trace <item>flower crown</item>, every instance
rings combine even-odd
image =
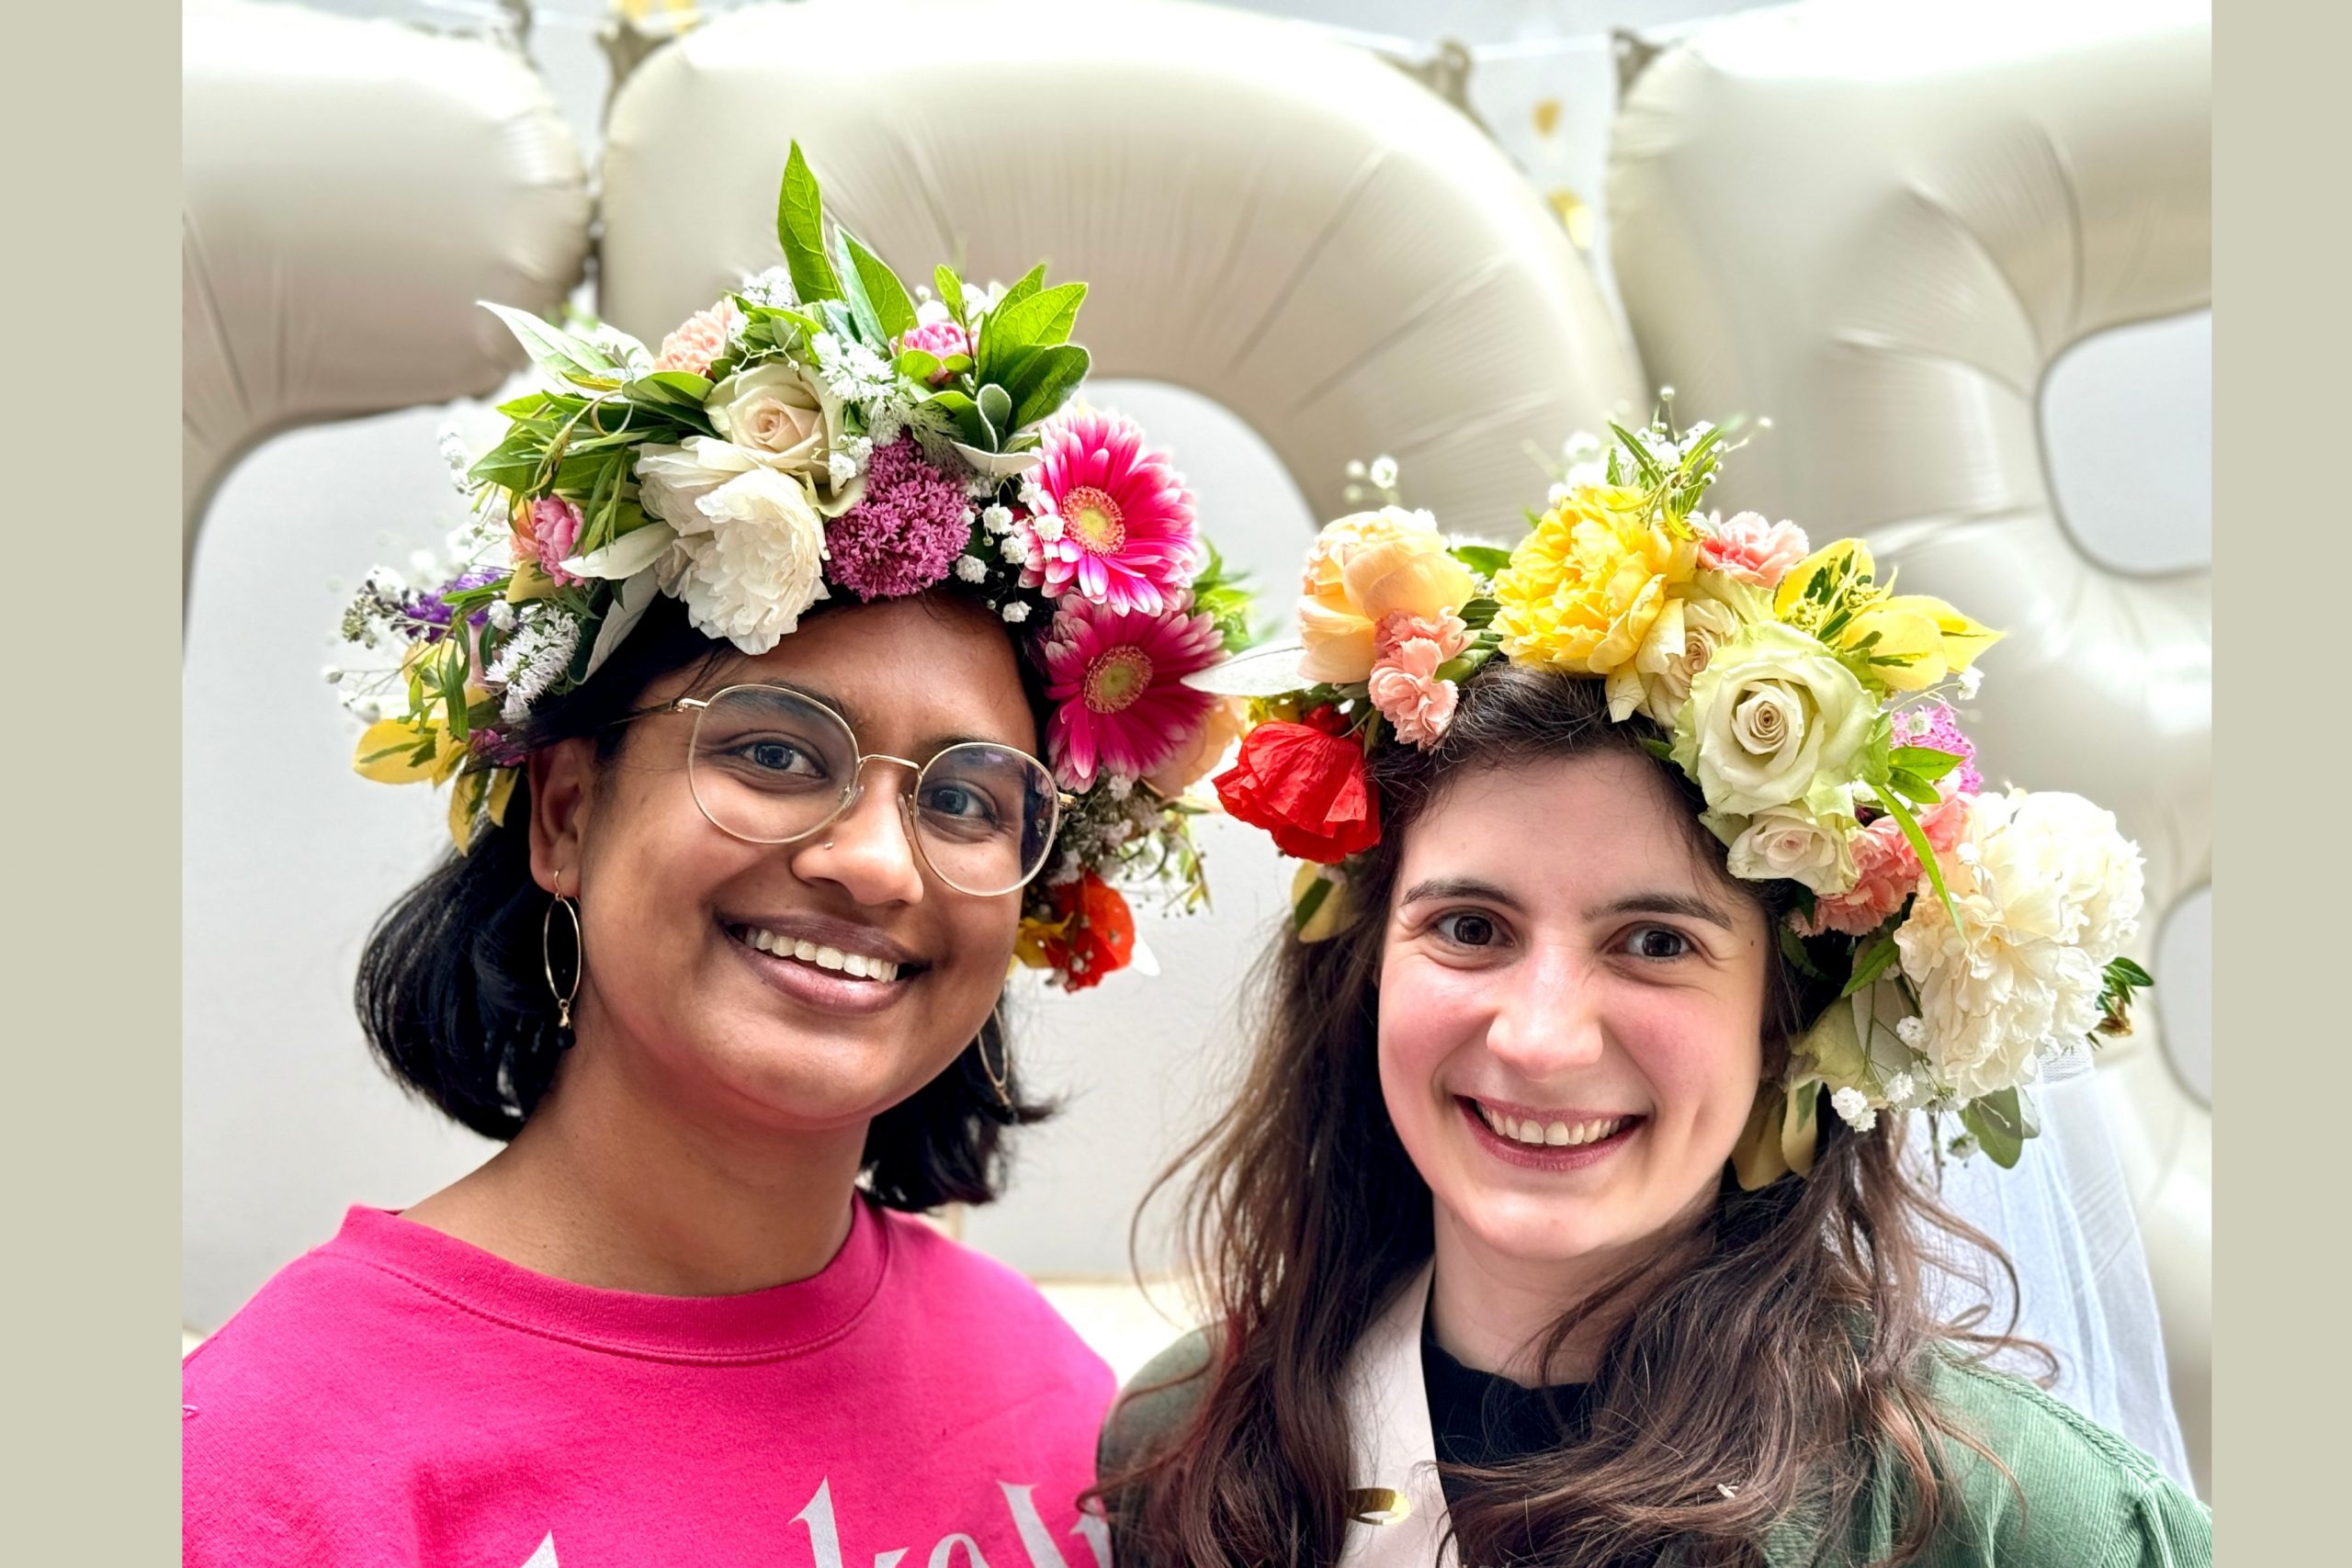
[[[1603,680],[1611,720],[1645,714],[1672,736],[1645,745],[1696,783],[1734,876],[1800,883],[1800,905],[1779,937],[1783,958],[1832,1001],[1792,1048],[1785,1077],[1764,1090],[1734,1160],[1747,1187],[1811,1168],[1822,1098],[1850,1128],[1867,1133],[1883,1111],[1955,1114],[1963,1129],[1949,1147],[2012,1167],[2038,1129],[2029,1088],[2043,1064],[2127,1028],[2131,995],[2151,978],[2122,953],[2143,904],[2142,858],[2108,813],[2074,794],[1986,793],[1950,698],[1977,694],[1976,658],[1999,636],[1933,597],[1894,593],[1857,539],[1813,549],[1795,524],[1697,511],[1729,447],[1723,429],[1655,423],[1636,433],[1615,426],[1604,461],[1591,436],[1569,444],[1572,465],[1527,537],[1510,552],[1445,540],[1430,513],[1389,505],[1331,522],[1313,544],[1305,570],[1296,643],[1247,655],[1193,683],[1256,700],[1237,762],[1213,782],[1227,809],[1305,862],[1295,886],[1295,919],[1303,941],[1327,937],[1346,919],[1344,862],[1380,840],[1379,805],[1364,765],[1375,747],[1436,745],[1452,723],[1461,683],[1497,659]]]
[[[1089,367],[1088,351],[1069,340],[1086,285],[1047,286],[1042,265],[1008,288],[974,288],[944,265],[912,293],[865,244],[837,229],[829,253],[818,186],[795,143],[784,174],[777,227],[786,265],[751,278],[650,350],[617,330],[592,323],[576,332],[492,304],[548,378],[546,388],[501,405],[504,436],[479,457],[444,447],[475,516],[452,540],[453,566],[421,560],[422,588],[385,568],[372,572],[343,620],[347,641],[400,652],[397,670],[331,675],[368,726],[356,751],[357,771],[383,783],[453,783],[448,826],[459,849],[503,818],[523,760],[522,734],[534,706],[590,679],[661,594],[680,600],[693,626],[751,655],[769,651],[820,600],[886,600],[950,584],[1015,626],[1051,700],[1046,761],[1075,803],[1064,810],[1052,860],[1025,894],[1019,956],[1077,989],[1131,962],[1135,926],[1114,879],[1164,878],[1186,908],[1206,899],[1182,793],[1212,761],[1212,698],[1182,683],[1244,644],[1250,600],[1195,529],[1193,495],[1132,421],[1071,402]]]

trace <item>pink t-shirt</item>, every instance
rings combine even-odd
[[[1112,1373],[1028,1283],[1008,1269],[861,1198],[844,1247],[815,1278],[740,1296],[690,1300],[593,1289],[538,1275],[389,1212],[352,1208],[338,1236],[288,1267],[184,1363],[184,1562],[190,1565],[478,1568],[1103,1568],[1107,1538],[1075,1501],[1092,1481],[1096,1433],[1114,1391]]]

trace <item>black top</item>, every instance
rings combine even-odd
[[[1589,1429],[1592,1385],[1579,1382],[1529,1389],[1503,1377],[1465,1367],[1438,1346],[1426,1315],[1419,1352],[1437,1461],[1443,1466],[1499,1464],[1573,1442]],[[1440,1478],[1450,1505],[1460,1503],[1459,1483],[1442,1467]]]

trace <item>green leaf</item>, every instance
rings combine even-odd
[[[1084,378],[1091,364],[1088,351],[1079,345],[1066,344],[1039,350],[1024,367],[1023,381],[1011,423],[1013,430],[1023,429],[1055,413]]]
[[[841,264],[838,273],[843,301],[847,306],[855,328],[854,336],[884,353],[888,353],[888,341],[877,311],[867,293],[863,276],[855,265],[845,231],[837,231],[836,240]]]
[[[986,448],[990,446],[989,431],[973,399],[958,390],[947,389],[933,393],[922,406],[936,408],[952,419],[967,444]]]
[[[569,378],[605,382],[621,367],[596,347],[525,311],[489,301],[480,302],[504,323],[536,364]]]
[[[1879,802],[1896,821],[1912,847],[1955,929],[1964,934],[1965,930],[1944,879],[1932,846],[1904,802],[1881,784],[1872,787]]]
[[[822,228],[821,199],[818,185],[796,140],[791,145],[779,194],[777,232],[796,293],[804,303],[839,299],[842,294],[841,283],[826,255]]]
[[[1931,808],[1940,802],[1941,797],[1933,784],[1898,768],[1890,773],[1886,781],[1887,786],[1915,804]]]
[[[1294,929],[1303,932],[1330,894],[1336,884],[1323,877],[1316,877],[1294,908]]]
[[[1670,742],[1650,737],[1638,738],[1638,744],[1651,755],[1662,761],[1672,761],[1672,747]]]
[[[894,362],[896,370],[902,376],[913,380],[926,382],[933,376],[944,373],[944,367],[939,359],[928,352],[917,349],[909,349],[900,353]]]
[[[1664,471],[1635,437],[1622,426],[1611,421],[1609,427],[1627,455],[1632,457],[1645,483],[1656,486],[1665,479]]]
[[[1875,938],[1857,952],[1855,965],[1839,995],[1841,999],[1850,998],[1876,981],[1897,959],[1899,952],[1891,933]]]
[[[839,237],[879,321],[884,339],[893,343],[916,325],[916,310],[910,296],[894,272],[868,248],[844,231]]]
[[[1011,419],[1013,410],[1012,396],[1001,386],[991,383],[981,386],[977,400],[977,410],[994,438],[989,444],[992,449],[999,447],[1012,429]]]
[[[997,302],[991,314],[1001,311],[1009,306],[1016,304],[1037,293],[1042,288],[1046,268],[1041,262],[1012,286]]]
[[[956,274],[944,263],[934,268],[934,287],[938,297],[959,325],[967,321],[967,314],[962,282]]]
[[[2120,956],[2109,961],[2107,969],[2109,976],[2123,980],[2132,987],[2141,988],[2153,987],[2154,983],[2152,976],[2134,962],[2125,957]]]
[[[1960,763],[1961,758],[1956,754],[1928,747],[1904,746],[1894,748],[1889,754],[1889,764],[1895,770],[1907,773],[1923,781],[1932,782],[1941,778]]]
[[[1783,958],[1804,976],[1816,980],[1824,977],[1818,968],[1813,962],[1797,932],[1784,924],[1778,928],[1780,947]]]
[[[967,354],[951,354],[941,361],[943,367],[952,374],[960,375],[974,368],[974,360]]]
[[[2024,1143],[2040,1133],[2038,1115],[2030,1096],[2014,1086],[1991,1095],[1981,1097],[1961,1109],[1961,1121],[1990,1158],[2004,1169],[2015,1168],[2021,1156]]]
[[[1508,568],[1511,557],[1509,550],[1488,546],[1465,544],[1453,546],[1449,551],[1456,560],[1472,570],[1488,578],[1494,577]]]

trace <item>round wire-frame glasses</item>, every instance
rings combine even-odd
[[[789,687],[751,682],[729,686],[707,697],[684,696],[615,719],[616,726],[670,712],[694,715],[688,751],[689,784],[699,810],[715,828],[744,841],[765,844],[797,843],[836,823],[863,797],[865,763],[887,762],[907,770],[910,782],[898,792],[901,820],[920,861],[947,886],[970,896],[995,897],[1023,887],[1043,871],[1063,808],[1075,798],[1059,790],[1043,761],[1017,749],[984,741],[960,741],[943,748],[926,761],[861,750],[849,722],[827,703]]]

